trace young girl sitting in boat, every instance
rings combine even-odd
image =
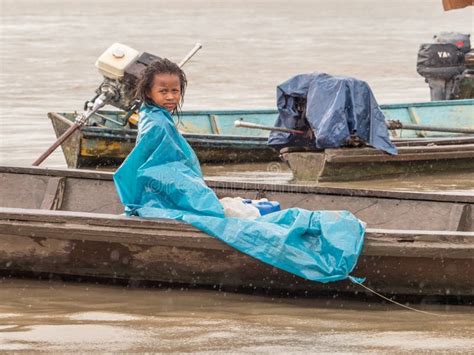
[[[161,180],[166,176],[170,184],[182,185],[181,192],[192,186],[184,183],[189,172],[196,178],[189,182],[195,184],[199,179],[203,179],[198,159],[193,150],[177,130],[174,124],[173,115],[179,115],[187,84],[186,75],[179,66],[167,59],[160,59],[150,64],[146,69],[137,86],[136,98],[143,103],[140,112],[136,150],[144,152],[151,148],[155,149],[161,139],[169,143],[161,143],[167,154],[171,155],[169,159],[163,160],[163,153],[159,154],[160,161],[154,160],[156,166],[171,163],[170,159],[174,159],[174,169],[163,170],[158,180],[149,181],[145,190],[151,193],[160,194],[160,198],[164,198]],[[244,205],[240,200],[225,198],[219,201],[227,216],[254,218],[260,215],[259,211],[251,205]],[[132,178],[131,172],[126,167],[130,165],[136,167],[129,158],[119,170],[116,175],[116,181],[118,176],[122,176],[122,171],[127,171],[127,177]],[[179,201],[171,201],[176,208],[188,208],[189,204],[179,205]],[[142,141],[145,132],[149,139],[154,140],[151,145]],[[198,203],[193,209],[197,208],[202,209],[203,205]],[[183,164],[187,172],[181,176]],[[142,153],[137,161],[144,162]],[[172,186],[168,185],[166,192],[171,190]],[[137,190],[133,195],[143,193]],[[208,195],[212,196],[213,192],[209,190]],[[133,158],[139,155],[133,152]],[[223,212],[218,208],[216,212]],[[147,198],[152,196],[147,193]],[[138,202],[137,196],[134,200]]]
[[[254,219],[228,218],[221,203],[215,193],[205,183],[196,154],[175,127],[172,114],[179,111],[186,86],[186,76],[178,66],[165,58],[148,65],[138,86],[138,98],[142,100],[139,117],[137,144],[130,154],[114,175],[117,191],[128,215],[135,215],[144,218],[165,218],[189,223],[208,234],[220,239],[231,246],[264,262],[310,280],[325,282],[346,279],[354,268],[363,244],[365,224],[347,211],[310,211],[294,208],[268,214]]]
[[[182,69],[176,64],[167,59],[160,59],[150,64],[145,70],[142,77],[137,86],[137,97],[142,103],[139,114],[137,145],[114,175],[117,189],[122,201],[126,207],[125,212],[129,214],[139,214],[138,208],[145,206],[159,208],[164,211],[179,210],[207,213],[218,216],[223,216],[223,209],[214,193],[205,185],[198,159],[192,148],[177,130],[172,115],[179,114],[187,84],[186,76]],[[198,190],[204,195],[199,198],[191,195]],[[171,218],[175,218],[176,214],[171,212]]]
[[[172,115],[177,113],[181,108],[187,84],[186,76],[183,70],[177,65],[169,60],[165,58],[153,62],[146,68],[142,77],[137,86],[137,98],[147,105],[154,105],[166,110]]]

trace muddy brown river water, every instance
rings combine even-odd
[[[340,352],[344,353],[375,352],[469,351],[474,348],[472,335],[474,312],[472,306],[432,305],[416,305],[421,309],[432,312],[437,315],[424,315],[401,309],[396,306],[367,301],[328,299],[301,299],[239,294],[205,290],[133,289],[97,285],[39,281],[11,280],[0,282],[0,349],[14,351],[25,350],[72,351],[129,351],[231,353],[277,353]]]
[[[118,42],[178,61],[200,40],[204,47],[185,67],[189,82],[184,109],[274,108],[276,85],[298,73],[317,71],[353,76],[368,81],[380,103],[429,101],[429,89],[415,69],[418,44],[430,41],[433,34],[440,31],[473,32],[473,8],[443,12],[440,0],[347,1],[217,0],[134,1],[126,0],[77,1],[43,0],[0,0],[0,165],[28,165],[54,141],[54,134],[46,115],[48,111],[81,111],[84,101],[91,98],[102,79],[94,66],[95,59],[112,43]],[[413,306],[438,315],[424,315],[382,303],[376,297],[363,300],[334,298],[310,299],[220,292],[216,290],[160,289],[21,279],[0,279],[0,351],[90,352],[129,352],[133,351],[226,353],[407,352],[472,352],[474,348],[474,310],[472,306],[417,303]],[[474,194],[473,176],[469,174],[453,176],[386,180],[371,183],[369,187],[445,191]],[[229,173],[228,168],[216,167],[207,171],[209,175],[247,180],[284,181],[291,178],[285,167],[263,166],[258,173],[250,172],[248,167]],[[59,150],[44,163],[50,167],[65,167],[63,154]],[[349,186],[367,187],[366,181]]]

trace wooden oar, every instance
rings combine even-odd
[[[416,125],[410,124],[405,124],[395,120],[387,120],[386,122],[388,129],[392,130],[393,129],[421,130],[428,131],[446,132],[455,133],[474,134],[474,129],[468,128],[455,128],[435,126]],[[270,126],[266,126],[243,121],[244,120],[237,120],[233,123],[235,127],[242,127],[254,129],[268,130],[273,131],[278,131],[297,134],[305,134],[305,132],[300,130],[295,130],[286,128]]]
[[[52,152],[71,136],[74,132],[87,123],[88,119],[107,103],[110,98],[116,94],[111,92],[106,91],[99,96],[94,102],[92,107],[85,112],[77,116],[75,121],[73,125],[56,140],[38,159],[33,162],[33,166],[39,166]],[[199,42],[194,47],[178,65],[181,68],[202,46]]]

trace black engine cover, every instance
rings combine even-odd
[[[447,44],[440,44],[437,43],[433,44],[422,44],[419,49],[417,63],[417,72],[426,78],[432,78],[448,80],[461,73],[465,70],[464,59],[464,53],[453,44],[445,43]]]
[[[143,72],[152,62],[161,58],[152,54],[144,52],[140,56],[135,63],[131,64],[125,71],[123,80],[125,88],[124,89],[126,97],[130,99],[135,97],[135,92],[138,81],[142,75]],[[130,100],[130,104],[134,101]]]

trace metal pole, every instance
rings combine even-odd
[[[399,129],[416,130],[429,131],[442,132],[459,133],[470,134],[474,134],[474,129],[461,127],[462,128],[453,128],[449,127],[435,126],[417,125],[401,123],[400,121],[396,120],[387,120],[386,122],[388,129]]]
[[[387,127],[392,130],[397,129],[418,130],[429,131],[444,132],[455,133],[474,134],[474,129],[461,127],[462,128],[456,128],[437,126],[416,125],[410,124],[404,124],[397,120],[387,120],[386,123]],[[304,131],[278,127],[261,125],[243,121],[242,119],[234,121],[234,127],[240,127],[265,130],[287,132],[285,133],[301,134],[305,134]]]
[[[200,43],[196,43],[196,44],[194,47],[188,54],[178,65],[180,68],[184,66],[184,65],[190,58],[194,56],[194,54],[202,48],[202,46]]]
[[[285,128],[280,127],[268,126],[257,124],[246,122],[241,119],[242,120],[237,120],[234,122],[234,126],[239,128],[241,127],[255,129],[267,130],[274,131],[278,131],[288,133],[299,134],[304,135],[305,133],[304,131]]]

